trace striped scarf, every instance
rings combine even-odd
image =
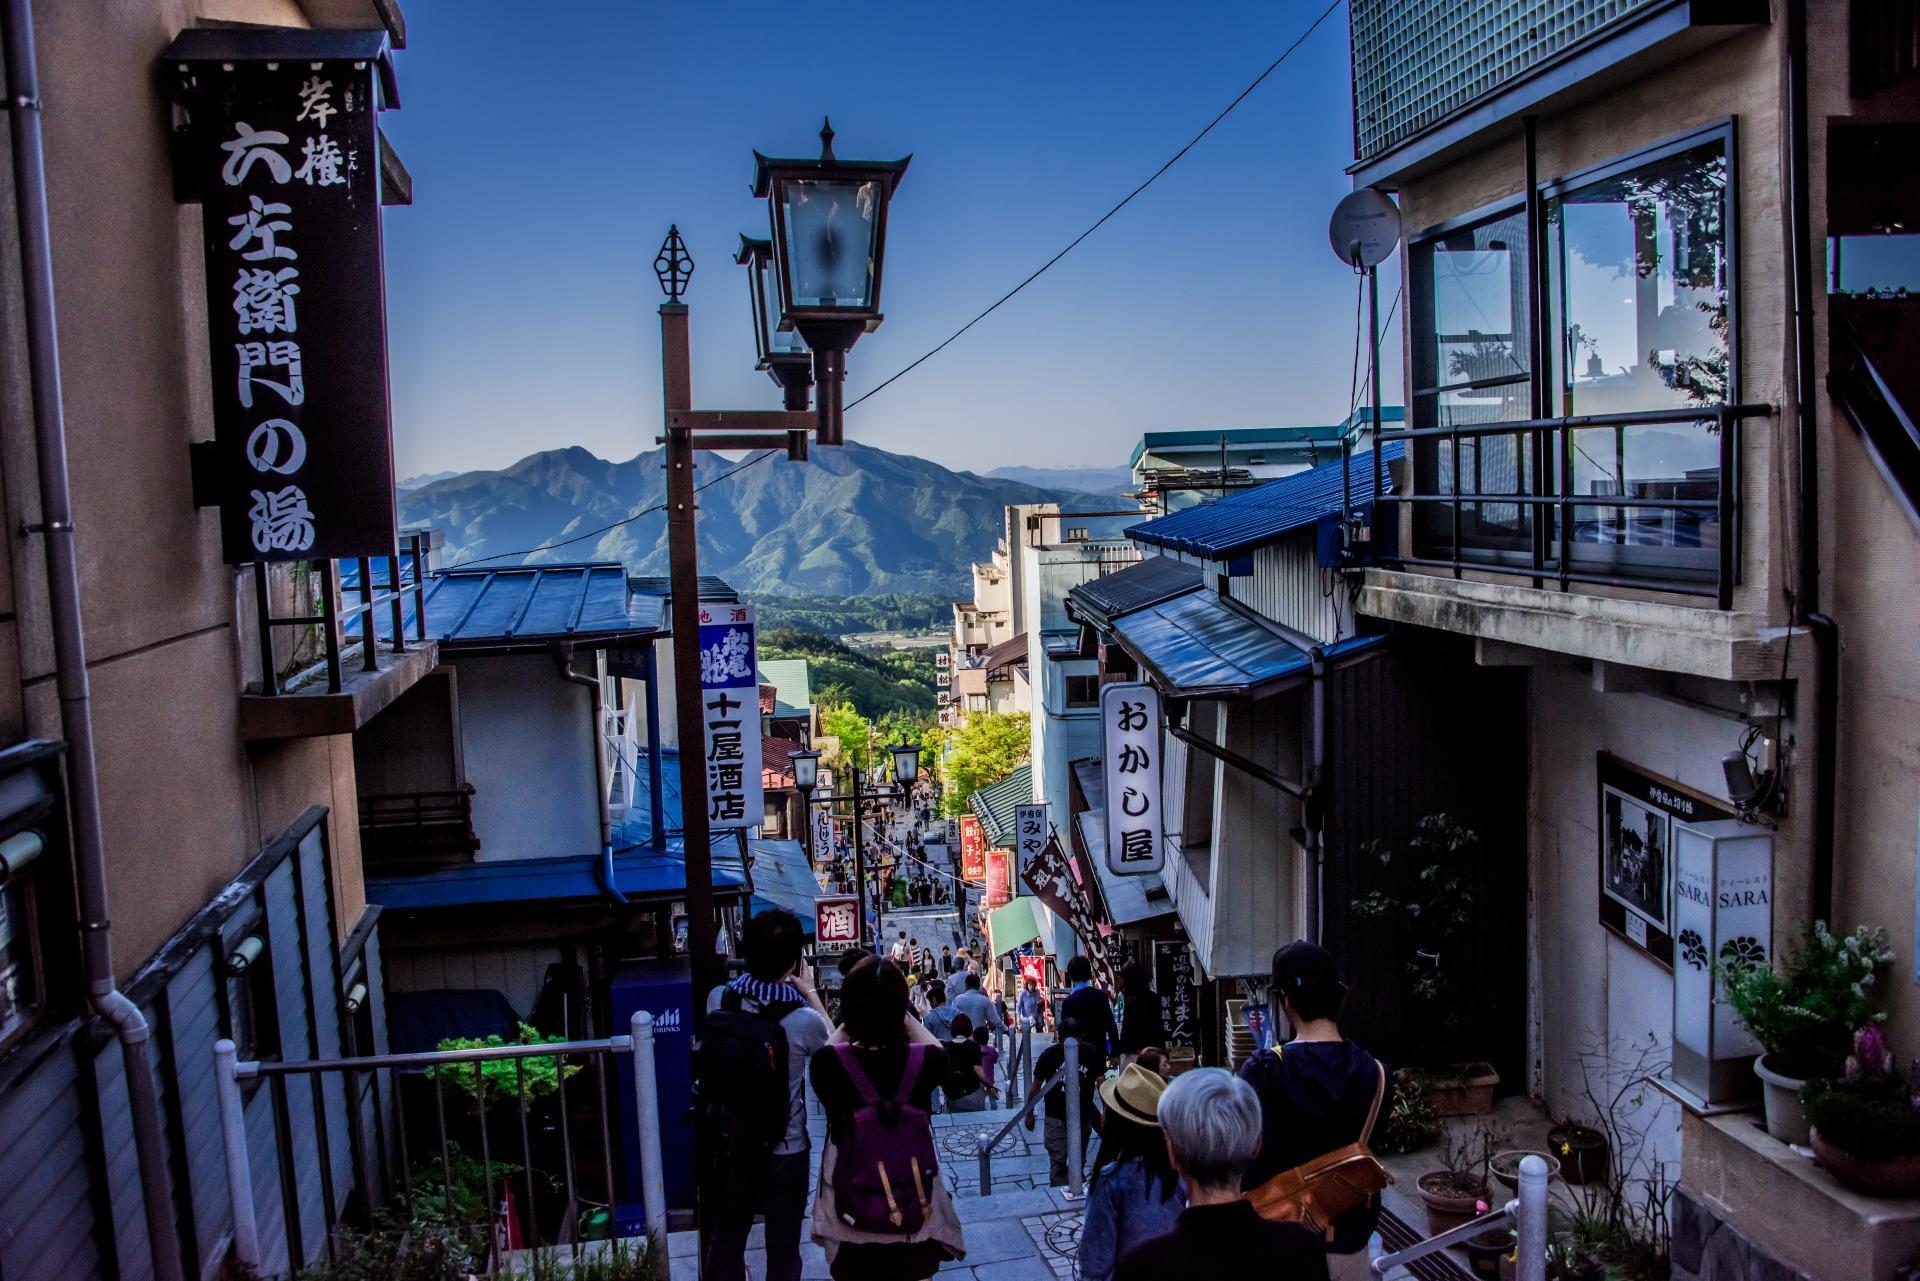
[[[805,1004],[804,998],[797,988],[785,981],[771,982],[756,979],[752,975],[743,973],[728,983],[727,987],[754,1001],[762,1007],[781,1002],[796,1004]]]

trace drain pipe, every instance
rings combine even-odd
[[[148,1023],[139,1007],[117,989],[112,956],[105,847],[82,620],[60,375],[40,100],[30,0],[0,0],[0,40],[4,40],[9,122],[41,507],[41,524],[29,530],[44,536],[50,617],[73,819],[74,866],[85,974],[91,1006],[113,1028],[124,1057],[129,1105],[153,1271],[161,1281],[182,1281],[183,1265],[171,1194],[161,1110],[155,1086]]]
[[[1314,904],[1306,940],[1316,945],[1321,944],[1325,917],[1325,856],[1324,833],[1325,808],[1323,794],[1327,729],[1326,704],[1326,659],[1323,647],[1315,646],[1308,651],[1311,664],[1310,704],[1310,756],[1302,808],[1305,842],[1314,879]]]
[[[573,667],[574,646],[562,643],[557,652],[560,674],[566,681],[588,688],[591,692],[591,712],[590,731],[594,753],[596,788],[599,800],[600,834],[602,853],[598,874],[603,891],[616,903],[626,905],[629,901],[617,887],[612,864],[612,837],[610,807],[607,795],[608,769],[606,755],[603,694],[601,683],[597,678],[576,672]]]
[[[1799,475],[1798,520],[1799,552],[1798,591],[1794,601],[1796,621],[1808,628],[1817,650],[1816,756],[1814,785],[1811,914],[1815,919],[1831,919],[1833,907],[1839,706],[1840,632],[1837,622],[1821,610],[1818,437],[1815,402],[1819,392],[1815,343],[1809,129],[1807,95],[1807,13],[1805,0],[1788,0],[1785,4],[1789,213],[1795,355],[1795,402]]]

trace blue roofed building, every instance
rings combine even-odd
[[[1354,410],[1345,420],[1330,423],[1233,428],[1150,431],[1142,435],[1129,460],[1137,495],[1146,510],[1163,516],[1337,460],[1342,439],[1364,441],[1371,428],[1371,409]],[[1382,408],[1382,426],[1404,424],[1404,408],[1390,406]]]

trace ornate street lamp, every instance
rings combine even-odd
[[[803,750],[790,753],[790,759],[796,787],[804,796],[809,796],[818,785],[818,769],[821,754],[815,750]]]
[[[894,774],[895,779],[903,789],[911,789],[917,781],[921,745],[902,742],[896,744],[889,749],[893,758]]]
[[[812,380],[812,359],[797,331],[790,327],[782,328],[782,313],[777,284],[771,271],[773,252],[772,240],[752,238],[743,234],[734,260],[748,269],[757,358],[756,368],[766,370],[783,391],[785,410],[800,413],[808,410]]]
[[[821,130],[822,152],[817,159],[771,158],[755,152],[754,196],[769,199],[774,265],[779,288],[781,325],[793,327],[812,353],[814,381],[818,388],[818,444],[843,444],[842,405],[847,350],[882,321],[880,309],[888,206],[912,157],[894,161],[842,161],[834,153],[830,121]]]

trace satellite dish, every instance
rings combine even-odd
[[[1330,219],[1329,240],[1336,257],[1350,266],[1371,269],[1389,257],[1397,247],[1400,236],[1400,217],[1397,205],[1383,193],[1373,188],[1363,188],[1350,193],[1339,202]]]

